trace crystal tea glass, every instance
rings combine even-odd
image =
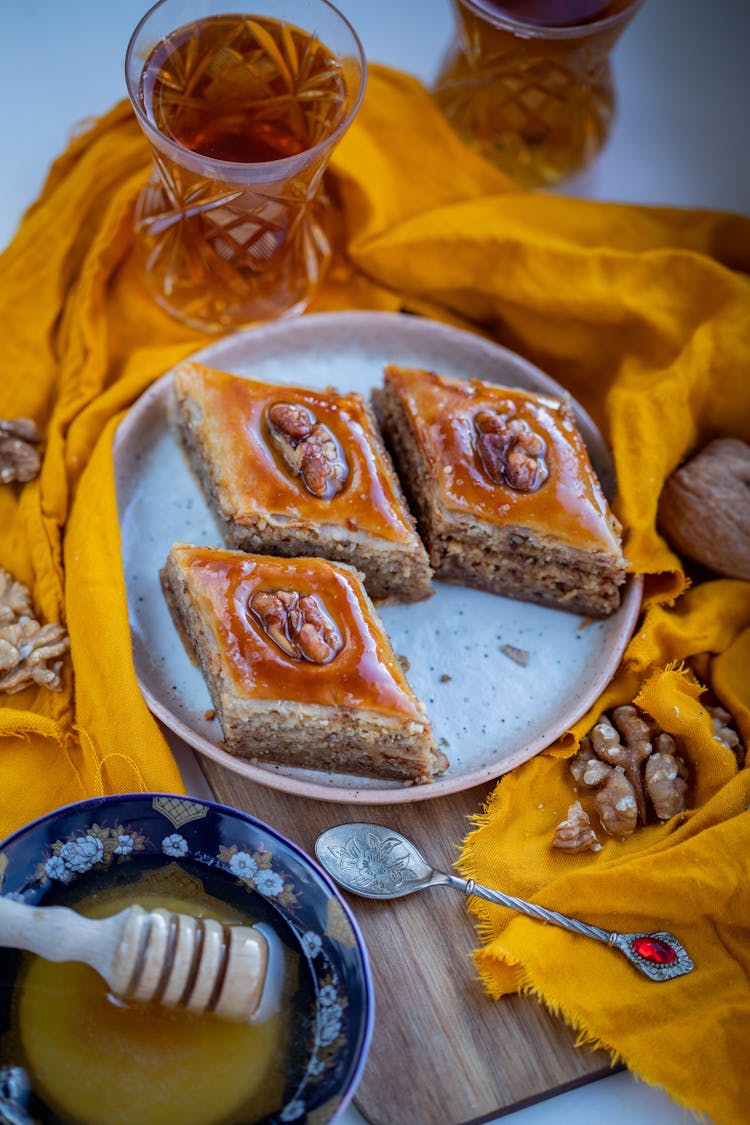
[[[452,0],[457,36],[444,58],[434,89],[435,100],[462,138],[525,188],[549,186],[582,171],[605,144],[610,128],[615,103],[609,53],[644,0]]]
[[[330,260],[323,178],[331,153],[358,111],[366,80],[366,60],[358,37],[344,16],[326,0],[250,0],[247,10],[230,0],[160,0],[135,28],[126,53],[126,86],[138,121],[152,148],[153,174],[138,198],[135,217],[136,242],[145,275],[157,302],[182,321],[209,332],[221,332],[304,311]]]

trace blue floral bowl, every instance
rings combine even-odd
[[[202,891],[235,907],[266,916],[281,937],[299,953],[305,984],[305,1046],[303,1056],[288,1079],[281,1108],[263,1123],[331,1122],[337,1118],[351,1099],[363,1069],[372,1034],[374,1010],[372,984],[365,944],[349,909],[327,876],[304,852],[267,825],[242,812],[207,801],[175,795],[151,794],[105,796],[64,807],[20,829],[0,844],[0,892],[30,904],[62,904],[88,893],[147,878],[167,886],[182,879],[197,881]],[[42,1105],[29,1085],[22,1067],[6,1064],[0,1068],[0,1120],[50,1122],[60,1120]],[[0,1024],[8,1028],[10,1018],[9,987],[19,954],[0,949],[0,974],[7,986],[0,989]]]

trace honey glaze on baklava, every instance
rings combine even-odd
[[[312,555],[350,563],[365,573],[369,595],[378,600],[411,601],[429,596],[431,573],[427,556],[367,403],[359,395],[272,384],[222,372],[188,361],[173,372],[172,422],[230,547],[250,552],[290,557]]]
[[[448,766],[438,749],[425,708],[413,693],[358,573],[352,567],[317,558],[278,558],[175,543],[162,572],[162,586],[181,633],[201,665],[223,733],[226,750],[238,756],[264,762],[426,783]]]
[[[428,371],[392,365],[386,368],[383,389],[376,393],[376,408],[437,577],[525,600],[602,617],[617,609],[628,563],[622,553],[619,524],[611,511],[567,401],[477,380],[460,380]]]

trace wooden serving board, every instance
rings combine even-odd
[[[612,1072],[607,1053],[574,1047],[574,1033],[532,998],[517,996],[490,1001],[476,977],[471,954],[477,943],[474,925],[460,894],[448,887],[440,887],[388,902],[346,896],[367,943],[375,989],[375,1028],[370,1053],[354,1103],[372,1125],[473,1125]],[[495,782],[465,792],[412,804],[376,806],[331,803],[288,794],[257,785],[204,758],[200,763],[217,801],[239,808],[271,825],[314,857],[315,838],[324,829],[347,820],[384,823],[408,835],[434,866],[450,873],[460,845],[471,826],[468,818],[480,810]]]

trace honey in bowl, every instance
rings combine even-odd
[[[283,977],[280,1001],[256,1022],[236,1023],[152,1005],[130,1005],[111,995],[101,977],[90,967],[76,962],[56,963],[25,955],[14,987],[12,1030],[4,1039],[2,1054],[12,1063],[22,1062],[30,1075],[35,1094],[53,1115],[41,1120],[61,1120],[82,1125],[133,1123],[159,1125],[172,1121],[187,1125],[250,1125],[280,1109],[292,1061],[300,1052],[294,1036],[302,1022],[297,1017],[299,956],[282,944],[265,922],[273,956],[281,956]],[[257,921],[211,895],[167,896],[132,885],[95,893],[75,903],[76,910],[91,917],[106,917],[137,901],[145,909],[161,906],[177,912],[213,918],[225,924],[252,924]]]

